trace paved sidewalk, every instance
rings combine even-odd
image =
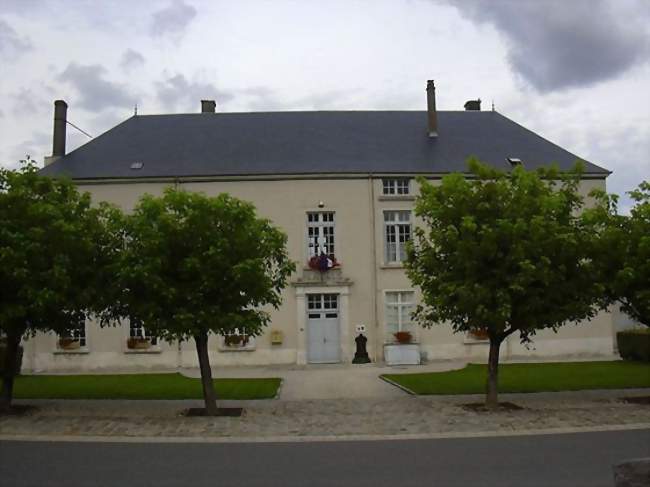
[[[380,375],[390,373],[425,372],[439,372],[464,368],[467,362],[461,361],[439,361],[417,366],[389,366],[374,364],[349,364],[297,365],[253,367],[222,367],[213,369],[213,376],[217,378],[240,377],[279,377],[283,379],[279,399],[285,401],[328,399],[386,399],[404,397],[406,393],[380,379]],[[181,369],[181,373],[189,377],[200,377],[200,371],[196,369]]]
[[[524,406],[523,410],[493,413],[476,413],[462,408],[463,403],[482,401],[482,396],[432,396],[418,397],[405,394],[396,397],[382,398],[300,400],[222,401],[221,406],[245,406],[245,412],[242,418],[219,417],[215,418],[185,417],[180,414],[184,408],[200,406],[202,401],[125,401],[117,400],[87,401],[58,400],[20,401],[16,403],[37,405],[39,409],[29,416],[0,416],[0,438],[23,437],[59,438],[80,437],[160,438],[211,439],[227,438],[244,439],[319,437],[358,437],[457,434],[517,433],[532,430],[563,430],[575,428],[637,427],[641,425],[650,429],[650,406],[620,402],[619,397],[650,395],[648,388],[634,390],[523,394],[501,394],[501,400]]]

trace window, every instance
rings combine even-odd
[[[327,318],[338,318],[338,294],[307,294],[307,301],[308,317],[312,319]]]
[[[73,350],[86,347],[86,331],[85,320],[81,320],[78,325],[71,327],[63,333],[59,335],[58,344],[58,348],[65,350]]]
[[[334,257],[335,247],[334,224],[334,212],[310,212],[307,214],[308,220],[308,258],[325,254],[331,258]]]
[[[236,328],[231,333],[223,334],[223,341],[222,350],[255,350],[255,336],[248,334],[243,326],[242,329]]]
[[[129,333],[129,338],[132,343],[138,341],[143,342],[147,342],[151,345],[157,345],[157,337],[151,335],[151,332],[146,329],[141,323],[133,320],[130,324]]]
[[[414,329],[413,324],[411,319],[411,315],[414,310],[414,292],[410,291],[398,291],[396,292],[386,292],[385,296],[386,302],[385,315],[386,329],[387,335],[391,336],[395,333],[400,332],[408,332],[413,333]]]
[[[410,195],[410,180],[405,178],[398,178],[396,179],[383,179],[383,195],[392,195],[396,196],[401,195]]]
[[[410,210],[402,210],[400,211],[384,211],[385,238],[385,263],[399,263],[406,260],[406,244],[411,238]]]

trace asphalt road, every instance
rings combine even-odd
[[[0,485],[4,487],[33,486],[37,487],[112,486],[347,486],[445,486],[582,487],[613,486],[612,464],[627,458],[650,456],[650,430],[462,439],[344,442],[219,444],[211,443],[146,443],[0,442]]]

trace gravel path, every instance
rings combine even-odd
[[[650,396],[649,388],[621,391],[595,391],[525,394],[502,394],[500,399],[522,406],[521,410],[487,413],[477,413],[464,408],[463,404],[482,401],[482,396],[401,396],[371,399],[272,400],[256,401],[222,401],[221,406],[243,406],[246,410],[241,418],[220,417],[216,418],[186,417],[180,413],[184,408],[201,406],[201,401],[105,401],[37,400],[16,402],[38,406],[33,413],[21,416],[0,416],[0,436],[102,436],[141,437],[244,437],[404,435],[460,433],[509,432],[550,429],[650,424],[650,405],[624,403],[619,398],[634,396]]]

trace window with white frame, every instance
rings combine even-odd
[[[406,261],[406,243],[411,239],[411,212],[408,210],[400,210],[396,211],[384,211],[385,258],[385,263],[400,263]]]
[[[148,341],[152,345],[157,345],[157,337],[152,336],[151,332],[144,327],[143,324],[134,320],[130,322],[129,331],[129,338],[132,339],[144,341]]]
[[[308,316],[310,319],[329,318],[338,318],[338,294],[329,293],[325,294],[307,294],[307,302]]]
[[[308,258],[324,254],[332,258],[335,254],[334,212],[310,212],[307,214],[308,236]]]
[[[414,292],[410,291],[392,291],[385,293],[385,318],[387,335],[391,336],[398,332],[409,332],[413,335],[414,327],[411,316],[415,307],[415,299]]]
[[[383,179],[383,195],[393,196],[410,195],[410,180],[406,178],[393,178],[389,179]]]
[[[58,348],[65,350],[72,350],[85,347],[87,345],[85,320],[81,320],[77,325],[71,327],[59,335],[58,340]]]

